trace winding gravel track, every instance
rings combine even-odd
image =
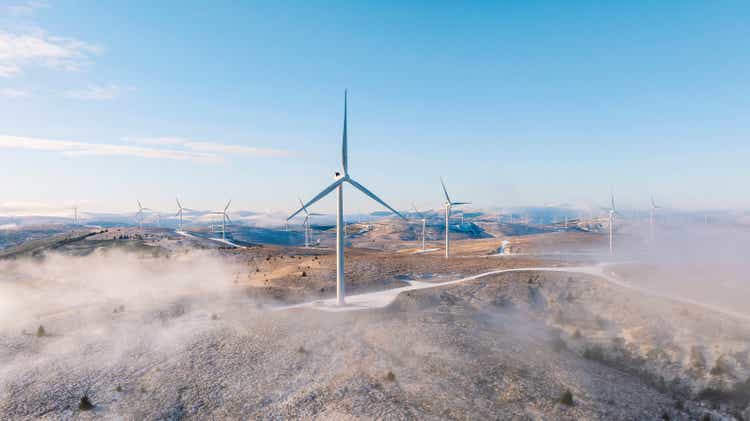
[[[691,299],[659,293],[652,290],[631,284],[615,277],[613,273],[608,273],[605,269],[606,264],[599,265],[564,267],[531,267],[495,270],[447,282],[435,283],[416,281],[410,281],[408,286],[362,294],[347,296],[345,306],[337,306],[335,298],[302,303],[294,305],[279,307],[275,310],[288,310],[298,308],[310,308],[323,311],[338,312],[355,311],[382,308],[391,304],[402,292],[447,286],[474,280],[489,276],[507,273],[532,271],[543,272],[561,272],[583,274],[597,277],[617,286],[648,295],[673,301],[696,306],[734,318],[750,321],[750,315],[736,312],[712,305],[699,302]]]

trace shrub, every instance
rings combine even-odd
[[[574,406],[575,404],[572,392],[569,390],[565,390],[560,397],[559,400],[560,403],[569,406]]]
[[[301,277],[305,277],[307,276],[306,271],[302,271],[301,276]]]
[[[46,332],[44,327],[41,325],[39,325],[38,330],[37,328],[36,335],[37,337],[41,337],[46,336]]]
[[[583,357],[587,359],[596,361],[600,361],[600,362],[605,360],[605,354],[603,349],[599,346],[592,346],[584,350]]]
[[[86,411],[90,410],[94,408],[94,406],[87,395],[83,395],[85,396],[82,396],[79,402],[78,408],[82,411]]]
[[[390,382],[395,381],[395,375],[392,371],[388,371],[385,376],[385,380],[390,381]]]

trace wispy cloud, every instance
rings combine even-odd
[[[65,156],[75,157],[80,156],[125,156],[154,159],[162,159],[191,161],[203,163],[217,163],[222,162],[223,158],[215,154],[203,153],[181,150],[150,148],[128,145],[92,143],[86,143],[74,141],[57,140],[12,136],[6,136],[0,135],[0,148],[33,150],[58,152]]]
[[[118,98],[126,90],[115,84],[105,86],[90,84],[85,89],[66,91],[65,96],[75,99],[93,101],[109,101]]]
[[[1,88],[0,91],[0,97],[11,98],[20,98],[29,96],[28,92],[21,90],[10,88]]]
[[[263,148],[240,145],[223,144],[214,142],[198,141],[180,137],[155,137],[151,138],[139,138],[134,141],[141,144],[158,145],[165,145],[180,146],[185,149],[197,152],[212,153],[227,155],[240,155],[262,157],[283,157],[292,155],[290,151],[270,148]]]
[[[132,139],[132,141],[137,144],[154,145],[180,145],[184,144],[190,140],[178,137],[154,137],[152,138],[142,138]],[[126,141],[130,141],[131,139],[127,138],[125,138]]]
[[[67,71],[75,71],[91,62],[92,57],[100,53],[101,49],[91,44],[76,39],[48,35],[43,31],[38,30],[32,33],[17,34],[6,32],[0,32],[0,77],[8,78],[20,75],[27,67],[39,66]]]
[[[178,160],[212,164],[224,162],[228,158],[234,155],[238,155],[262,157],[276,157],[292,155],[287,151],[274,149],[258,148],[207,142],[193,142],[186,139],[169,137],[141,139],[124,144],[87,143],[74,141],[45,139],[40,138],[0,135],[0,149],[18,149],[57,152],[65,156],[73,157],[86,156],[125,156],[154,159]]]

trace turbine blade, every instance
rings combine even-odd
[[[230,199],[224,209],[225,213],[226,211],[229,207],[232,201]]]
[[[451,202],[450,204],[453,206],[460,205],[464,205],[471,204],[471,202]]]
[[[182,209],[180,209],[175,215],[175,217],[177,217],[182,213]]]
[[[337,180],[333,183],[327,187],[312,199],[306,203],[299,209],[290,215],[286,220],[289,221],[306,208],[310,206],[325,196],[336,188],[344,182],[345,178],[343,177]]]
[[[342,167],[344,175],[348,174],[348,165],[347,130],[347,90],[345,90],[344,118],[343,130],[342,141]]]
[[[614,210],[616,209],[615,205],[615,201],[614,196],[615,195],[611,194],[611,209]]]
[[[447,190],[442,177],[440,177],[441,184],[447,201],[449,203],[451,203]]]
[[[226,219],[229,223],[230,224],[232,224],[232,222],[229,216],[227,216],[229,215],[225,213],[223,214]]]
[[[399,212],[394,209],[389,205],[381,199],[353,179],[349,178],[348,182],[368,196],[382,205],[398,216],[405,220],[407,219]]]
[[[176,203],[177,201],[178,208],[182,209],[182,206],[178,198],[176,198]]]
[[[140,209],[142,209],[142,206],[140,201],[138,200],[137,202]]]

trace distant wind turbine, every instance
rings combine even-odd
[[[74,205],[72,209],[73,211],[73,221],[74,225],[78,225],[79,224],[78,213],[78,206],[76,205]]]
[[[422,249],[424,252],[425,248],[426,226],[426,218],[416,207],[416,205],[412,204],[412,206],[414,210],[417,214],[421,220],[422,224]]]
[[[336,262],[337,284],[337,305],[343,305],[345,300],[344,248],[344,239],[345,241],[344,226],[343,189],[344,183],[348,183],[398,216],[405,219],[402,215],[373,193],[349,176],[348,169],[347,132],[347,93],[345,90],[344,117],[342,140],[342,172],[336,172],[334,176],[335,181],[317,195],[288,217],[287,221],[291,219],[304,210],[334,190],[337,190],[336,235]]]
[[[651,207],[650,210],[650,237],[653,242],[654,236],[655,221],[655,217],[656,209],[658,209],[662,207],[656,205],[653,196],[653,194],[650,198]]]
[[[445,205],[445,256],[447,259],[450,255],[450,236],[449,223],[452,207],[460,205],[470,204],[470,202],[455,202],[451,201],[446,188],[444,181],[441,176],[440,180],[446,200]]]
[[[210,214],[221,215],[222,217],[222,226],[221,224],[222,232],[222,240],[226,240],[226,226],[227,222],[232,223],[232,222],[228,215],[227,211],[231,203],[231,200],[229,200],[222,212],[220,211],[210,212]]]
[[[137,201],[138,207],[138,211],[136,214],[136,220],[137,220],[139,224],[139,228],[142,232],[143,228],[144,211],[150,211],[152,210],[148,208],[144,208],[139,200]]]
[[[614,255],[613,230],[614,227],[615,215],[620,216],[622,215],[616,210],[615,203],[614,195],[611,193],[611,204],[610,208],[603,208],[608,211],[609,227],[609,252],[610,256]]]
[[[189,212],[194,210],[187,208],[186,208],[181,205],[181,203],[178,198],[176,198],[176,202],[178,207],[178,212],[174,215],[179,218],[179,231],[183,231],[183,214],[186,210],[187,211]]]
[[[303,209],[305,214],[303,225],[305,231],[304,234],[305,247],[307,248],[312,240],[311,235],[312,234],[310,224],[310,216],[322,216],[322,214],[316,213],[309,213],[306,207],[300,198],[298,198],[299,202]]]

